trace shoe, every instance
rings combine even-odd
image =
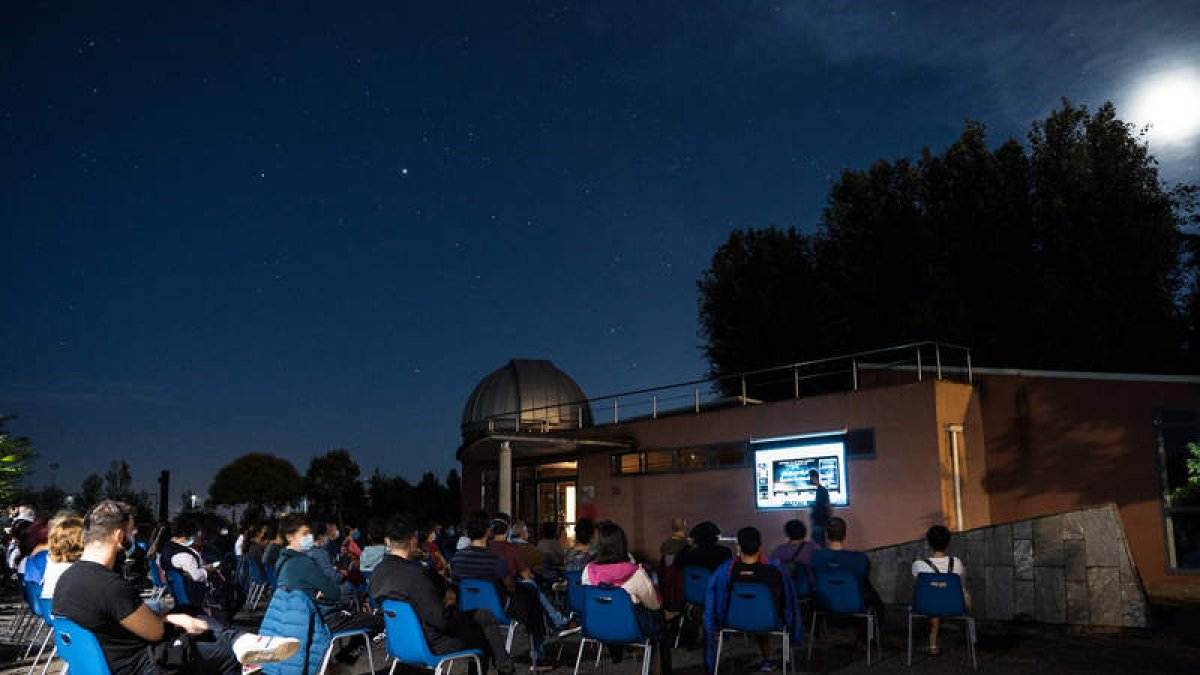
[[[760,664],[758,670],[760,672],[768,673],[773,672],[777,669],[778,665],[775,661],[768,659],[764,659]]]
[[[531,665],[528,672],[535,673],[544,673],[553,670],[556,666],[555,664],[543,661],[539,661],[536,665]]]
[[[378,646],[384,644],[386,641],[387,636],[386,631],[381,631],[381,632],[372,637],[372,643]]]
[[[581,632],[581,626],[577,619],[572,618],[566,623],[559,627],[557,635],[561,638]]]
[[[254,673],[260,672],[262,670],[262,666],[256,664],[252,665],[248,664],[242,664],[242,675],[251,675]]]
[[[300,649],[301,641],[295,638],[249,634],[244,634],[236,639],[233,644],[233,649],[240,663],[245,664],[254,664],[284,661],[293,656]]]
[[[932,656],[936,656],[940,654],[940,650],[938,646],[934,646],[930,645],[927,650],[927,653]]]

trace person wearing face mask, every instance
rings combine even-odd
[[[194,549],[197,524],[187,514],[180,514],[172,524],[170,539],[164,544],[160,554],[159,564],[165,577],[169,572],[175,572],[181,575],[187,597],[185,602],[176,597],[176,611],[193,615],[202,615],[208,588],[209,574],[212,570],[212,565],[206,565],[202,556]]]
[[[277,586],[305,592],[312,599],[327,627],[333,633],[350,630],[368,629],[373,635],[383,630],[383,618],[372,614],[342,610],[337,607],[342,594],[338,584],[323,572],[310,554],[317,544],[310,525],[301,515],[291,514],[282,519],[280,530],[287,545],[280,553],[276,566]],[[363,643],[356,641],[348,641],[333,657],[340,663],[351,666],[358,658]]]

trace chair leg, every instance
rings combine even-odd
[[[715,656],[714,671],[714,675],[717,675],[719,672],[723,647],[723,642],[724,630],[719,628],[718,633],[718,639]]]
[[[866,656],[867,666],[870,667],[871,663],[871,647],[874,636],[874,626],[873,615],[868,611],[867,618],[867,652]]]
[[[49,667],[55,658],[57,654],[57,648],[56,644],[55,644],[45,664],[44,665],[40,675],[46,675]],[[66,673],[65,668],[63,673]]]
[[[31,675],[44,654],[47,643],[49,642],[53,635],[53,630],[51,629],[46,631],[46,634],[36,655],[27,672],[27,675]]]
[[[374,675],[375,671],[372,649],[372,641],[371,637],[367,632],[362,635],[364,641],[371,675]]]
[[[578,675],[579,670],[584,650],[588,642],[587,638],[583,638],[580,643],[574,670],[572,675]]]
[[[814,611],[810,627],[810,632],[807,647],[807,661],[811,662],[813,649],[813,644],[815,640],[816,628],[817,620],[819,613]]]
[[[597,652],[596,657],[593,668],[600,668],[602,663],[602,659],[604,646],[603,643],[597,641]]]
[[[912,663],[913,639],[913,616],[911,610],[908,612],[907,623],[907,649],[906,666],[911,667]]]
[[[652,648],[651,644],[648,640],[644,645],[644,650],[642,667],[642,671],[641,675],[650,675],[652,654]]]
[[[392,664],[388,672],[388,675],[394,675],[394,672],[398,663],[399,663],[399,659],[393,659]]]
[[[510,654],[512,653],[512,646],[516,624],[517,622],[513,621],[509,623],[505,646],[506,651]]]
[[[967,622],[969,646],[969,650],[972,661],[973,669],[978,670],[976,646],[976,628],[975,619],[968,617]]]
[[[790,633],[785,629],[783,636],[782,675],[787,675],[788,664],[791,659]]]
[[[49,628],[49,623],[44,623],[37,626],[29,642],[26,650],[22,658],[28,658],[32,651],[32,649],[37,640],[41,635],[44,628]]]
[[[336,640],[331,640],[322,660],[320,668],[318,671],[318,675],[323,675],[326,671],[336,643]]]

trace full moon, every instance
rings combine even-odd
[[[1188,144],[1200,136],[1200,74],[1190,69],[1176,69],[1155,74],[1142,83],[1134,92],[1131,118],[1138,124],[1150,124],[1150,139],[1165,144]]]

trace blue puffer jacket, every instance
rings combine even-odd
[[[258,631],[262,635],[293,637],[301,641],[301,650],[288,660],[264,665],[261,672],[267,675],[313,675],[319,671],[325,652],[329,647],[331,635],[315,606],[306,593],[280,587],[275,592]]]

